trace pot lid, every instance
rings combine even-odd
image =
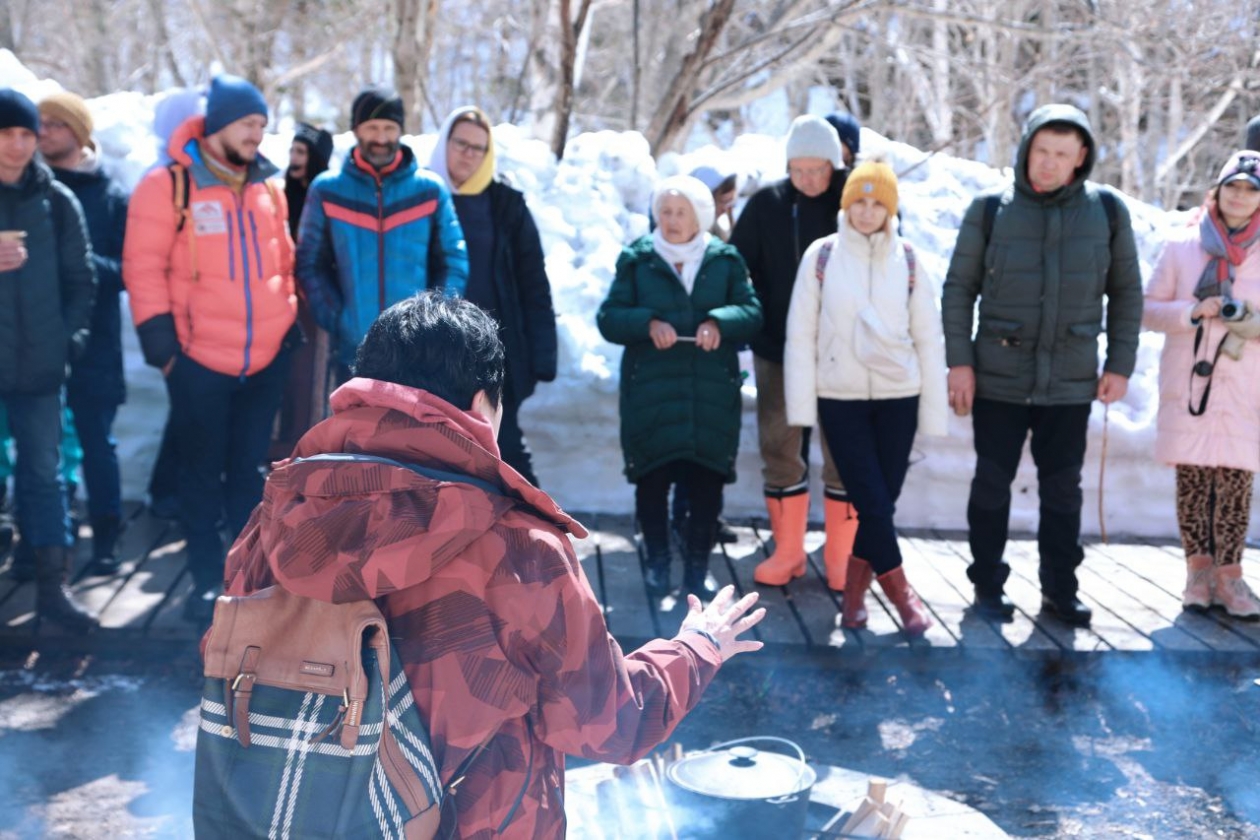
[[[812,786],[815,780],[814,770],[796,758],[772,752],[762,752],[745,744],[725,750],[699,753],[680,759],[668,768],[667,775],[671,781],[683,788],[700,794],[730,799],[770,799],[798,793]]]

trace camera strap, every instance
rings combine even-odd
[[[1217,345],[1210,362],[1205,359],[1195,361],[1190,372],[1190,396],[1187,407],[1190,414],[1196,417],[1201,416],[1205,411],[1210,396],[1216,365],[1222,352],[1224,342],[1228,337],[1228,332]],[[1194,382],[1197,375],[1206,378],[1206,385],[1200,397],[1197,408],[1193,402]],[[1200,348],[1205,338],[1205,325],[1200,323],[1196,331],[1194,346],[1194,357],[1198,359]]]

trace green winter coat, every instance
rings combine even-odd
[[[965,214],[944,286],[942,308],[948,366],[974,366],[977,397],[1003,402],[1043,405],[1083,404],[1095,399],[1098,376],[1099,335],[1106,331],[1107,349],[1104,370],[1126,377],[1134,371],[1143,306],[1140,270],[1129,214],[1123,201],[1117,199],[1114,232],[1098,192],[1109,188],[1086,182],[1096,158],[1095,144],[1085,115],[1071,106],[1046,106],[1030,116],[1018,153],[1014,186],[1005,188],[987,242],[984,227],[986,194],[975,199]],[[1049,123],[1069,123],[1080,128],[1089,140],[1087,158],[1070,184],[1052,193],[1038,194],[1027,179],[1028,151],[1034,133]],[[979,322],[973,337],[977,297]]]
[[[632,483],[659,466],[678,460],[692,461],[726,476],[727,482],[733,482],[742,417],[741,378],[736,348],[756,335],[762,326],[762,310],[738,251],[714,239],[709,245],[689,296],[674,270],[654,251],[651,236],[644,236],[623,250],[609,294],[597,314],[598,329],[609,342],[625,345],[621,368],[620,405],[622,443],[626,475]],[[704,352],[691,342],[680,341],[666,351],[658,351],[649,338],[649,322],[654,318],[669,322],[681,336],[693,336],[703,320],[712,319],[719,327],[722,342],[716,351]]]

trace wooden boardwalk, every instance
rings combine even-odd
[[[1094,624],[1088,629],[1073,628],[1040,613],[1035,540],[1013,539],[1007,554],[1014,571],[1006,589],[1017,608],[1014,618],[1006,623],[980,618],[970,609],[971,587],[965,575],[969,551],[961,535],[921,532],[905,533],[901,539],[908,577],[936,620],[924,638],[909,643],[902,634],[896,613],[876,586],[868,597],[869,628],[859,632],[838,629],[839,595],[826,588],[821,559],[822,532],[811,531],[806,542],[811,554],[807,575],[783,587],[755,586],[751,571],[766,553],[764,522],[736,523],[740,541],[715,550],[710,569],[720,583],[733,583],[741,593],[757,589],[769,613],[755,634],[770,646],[783,651],[861,656],[898,648],[940,657],[974,654],[1052,657],[1081,653],[1164,651],[1183,655],[1244,654],[1260,662],[1260,625],[1233,621],[1215,612],[1204,615],[1183,612],[1179,605],[1185,570],[1179,545],[1153,543],[1089,544],[1080,574],[1082,600],[1094,608]],[[88,539],[81,540],[73,588],[102,618],[102,630],[85,638],[63,634],[57,626],[39,624],[34,615],[34,585],[0,577],[0,647],[33,650],[64,650],[153,657],[190,650],[202,630],[182,618],[183,603],[192,589],[178,524],[153,517],[140,505],[130,504],[119,546],[124,565],[115,576],[92,575],[87,571]],[[648,599],[642,580],[639,548],[629,516],[579,515],[593,533],[575,544],[589,580],[606,609],[609,628],[625,646],[676,632],[686,606],[675,597]],[[1248,549],[1244,567],[1250,584],[1260,592],[1260,551]]]

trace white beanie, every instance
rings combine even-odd
[[[711,191],[701,180],[688,175],[675,175],[660,181],[656,186],[652,202],[653,216],[660,218],[660,203],[664,196],[671,192],[676,192],[689,201],[697,218],[700,232],[706,232],[712,227],[715,219],[715,207]]]
[[[834,127],[821,117],[810,115],[803,115],[794,119],[788,134],[786,144],[786,158],[789,162],[799,158],[815,158],[829,161],[838,170],[842,165],[842,152],[840,139]]]

